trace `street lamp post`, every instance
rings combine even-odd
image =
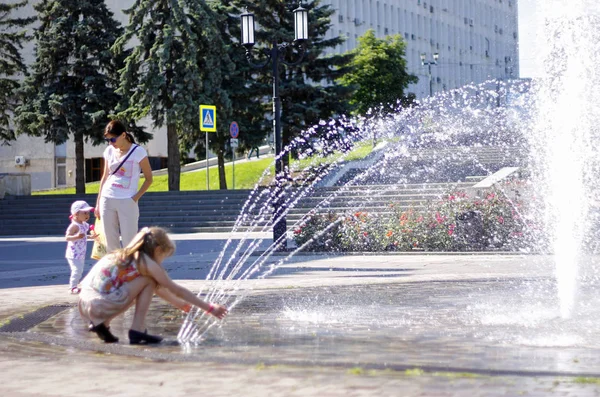
[[[283,192],[285,181],[285,171],[283,166],[281,124],[281,103],[279,95],[279,75],[278,70],[280,62],[288,66],[298,65],[303,59],[305,49],[302,45],[302,52],[296,62],[286,62],[283,57],[284,51],[290,44],[278,43],[276,39],[272,39],[271,48],[265,48],[263,51],[267,58],[264,63],[259,64],[253,63],[251,51],[255,43],[254,36],[254,15],[250,13],[241,14],[242,43],[246,48],[246,57],[251,66],[257,68],[264,68],[270,61],[272,66],[273,92],[274,130],[275,140],[275,182],[276,186],[275,197],[273,204],[273,240],[278,249],[285,249],[287,228],[285,213],[286,207]],[[295,42],[302,43],[308,39],[308,11],[300,5],[294,12]]]
[[[424,66],[428,66],[429,85],[430,91],[430,96],[433,96],[433,90],[432,71],[431,66],[433,65],[437,65],[437,62],[439,58],[439,53],[434,53],[433,56],[433,60],[431,61],[426,61],[426,55],[427,54],[423,53],[420,55],[421,63]]]

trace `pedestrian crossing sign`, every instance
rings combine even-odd
[[[208,105],[200,105],[200,130],[204,132],[217,132],[216,123],[216,106]]]

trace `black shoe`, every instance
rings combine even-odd
[[[146,332],[141,332],[133,330],[129,330],[129,336],[130,344],[134,345],[137,344],[156,344],[162,342],[163,338],[159,336],[150,335]]]
[[[108,327],[103,323],[94,326],[90,323],[89,331],[92,332],[92,331],[96,333],[100,339],[104,341],[106,343],[114,343],[118,342],[119,339],[113,335],[110,331],[110,328]]]

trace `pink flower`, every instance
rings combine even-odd
[[[451,236],[452,236],[455,228],[455,225],[454,224],[450,224],[448,228],[448,235]]]
[[[497,219],[499,223],[503,224],[504,222],[504,218],[502,216],[498,216]]]
[[[441,215],[439,212],[436,212],[436,220],[438,224],[442,224],[446,219],[446,217]]]

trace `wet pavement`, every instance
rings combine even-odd
[[[588,258],[582,270],[577,308],[570,319],[561,319],[550,258],[524,255],[357,255],[339,256],[297,255],[268,277],[244,281],[234,294],[242,298],[226,320],[208,330],[200,344],[177,345],[176,337],[185,315],[155,298],[147,321],[148,331],[165,336],[168,343],[151,347],[129,346],[126,336],[131,319],[131,311],[113,321],[111,329],[122,340],[116,345],[105,345],[86,329],[75,308],[76,297],[68,295],[64,284],[0,289],[0,375],[3,396],[134,395],[199,395],[363,396],[378,395],[428,396],[587,396],[600,395],[600,322],[596,275],[597,258]],[[176,259],[180,283],[197,292],[207,283],[194,278],[201,258],[184,254]],[[215,258],[206,256],[205,265]]]

